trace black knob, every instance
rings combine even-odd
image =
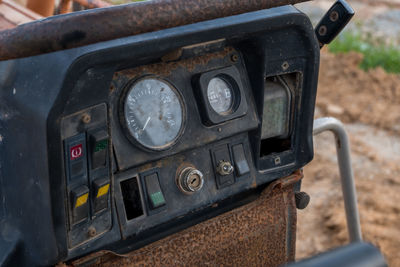
[[[295,192],[295,197],[296,205],[297,209],[301,209],[299,210],[305,209],[308,205],[310,201],[310,196],[305,192]]]

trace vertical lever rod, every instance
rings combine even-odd
[[[313,135],[317,135],[323,132],[330,131],[334,134],[336,143],[337,156],[340,174],[341,183],[345,209],[349,237],[351,242],[361,242],[362,238],[359,214],[357,204],[357,197],[352,166],[351,163],[350,148],[349,139],[343,124],[338,120],[334,118],[322,118],[314,120],[314,124]]]

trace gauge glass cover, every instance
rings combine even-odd
[[[173,145],[180,135],[182,130],[184,113],[182,101],[175,88],[167,82],[156,78],[144,78],[134,83],[129,90],[126,97],[124,109],[125,121],[130,134],[135,140],[145,147],[154,150],[161,150],[166,149]]]
[[[233,104],[233,90],[230,84],[223,79],[218,77],[213,77],[209,82],[207,90],[207,95],[209,103],[213,110],[217,113],[221,115],[226,115],[231,111]]]

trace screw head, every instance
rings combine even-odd
[[[339,13],[336,11],[332,11],[330,14],[330,20],[333,22],[337,21],[339,18]]]
[[[237,62],[239,60],[239,56],[237,54],[233,54],[231,57],[231,61],[233,62]]]
[[[284,71],[286,71],[289,67],[290,66],[288,62],[286,61],[284,62],[283,62],[282,66],[281,66]]]
[[[82,118],[82,122],[86,124],[90,123],[91,119],[91,116],[89,114],[85,113],[86,114],[83,114]]]
[[[320,26],[320,27],[318,31],[319,35],[321,36],[325,36],[327,33],[327,27],[324,25]]]
[[[97,232],[95,228],[92,226],[88,228],[88,233],[89,237],[93,237],[96,236]]]

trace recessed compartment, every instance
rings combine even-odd
[[[278,76],[275,76],[266,78],[264,88],[264,96],[262,120],[261,130],[260,153],[260,158],[276,153],[280,153],[292,149],[292,122],[295,98],[295,86],[297,78],[297,73]]]
[[[127,221],[134,219],[143,215],[144,214],[141,199],[139,186],[138,181],[136,177],[125,180],[120,183],[123,200],[126,216]]]

